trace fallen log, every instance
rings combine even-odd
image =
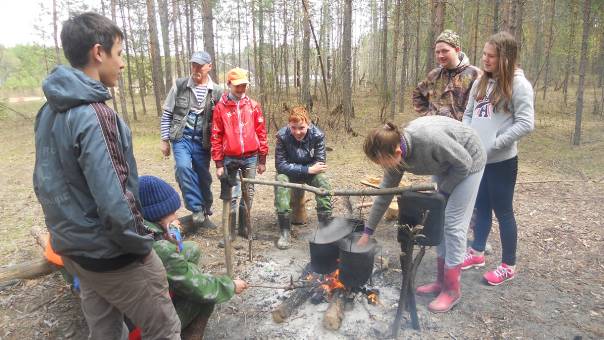
[[[28,261],[18,264],[4,268],[0,269],[0,282],[10,281],[17,279],[35,279],[49,274],[59,269],[52,265],[44,258],[34,260]]]
[[[49,274],[59,269],[57,267],[51,264],[43,257],[37,259],[28,261],[0,269],[0,282],[6,282],[14,280],[31,279],[35,279]],[[48,233],[45,229],[34,227],[30,231],[30,233],[34,238],[37,244],[44,250],[46,246],[48,235]]]
[[[273,319],[276,323],[280,323],[284,322],[287,318],[293,314],[293,312],[307,300],[312,296],[313,287],[305,287],[296,290],[285,300],[276,308],[272,311],[272,315]]]
[[[345,293],[340,288],[333,293],[332,298],[329,303],[329,306],[324,315],[323,321],[323,325],[326,329],[331,330],[337,330],[340,328],[342,321],[344,317]]]

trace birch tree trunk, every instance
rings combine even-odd
[[[380,109],[380,118],[385,121],[386,115],[386,111],[389,107],[390,95],[388,85],[388,58],[387,54],[388,38],[388,0],[383,0],[382,7],[382,30],[381,53],[381,87],[380,85],[382,100],[382,106]]]
[[[341,64],[342,84],[342,103],[344,122],[347,132],[351,132],[351,119],[353,115],[352,95],[351,72],[351,62],[352,30],[352,0],[344,0],[343,26],[342,39],[342,60]]]
[[[476,5],[476,10],[474,26],[474,38],[473,45],[474,49],[473,58],[473,64],[476,65],[478,64],[478,32],[480,17],[480,5],[478,2]]]
[[[564,79],[563,84],[563,95],[565,107],[568,103],[568,86],[573,66],[575,63],[575,55],[576,51],[574,42],[576,38],[576,20],[572,20],[578,16],[578,0],[573,0],[570,5],[571,5],[571,13],[570,28],[569,37],[566,50],[566,62]]]
[[[165,95],[165,90],[163,80],[163,74],[159,49],[159,42],[157,29],[157,25],[155,17],[155,5],[154,0],[146,0],[148,17],[147,17],[149,32],[149,50],[151,56],[152,74],[153,89],[155,98],[156,110],[157,115],[161,117],[161,102]]]
[[[583,17],[583,30],[579,71],[579,81],[577,91],[576,111],[575,128],[573,138],[573,145],[581,145],[581,131],[583,107],[583,99],[587,58],[589,40],[591,24],[590,19],[591,0],[584,0]]]
[[[426,72],[430,71],[434,65],[434,41],[438,35],[442,32],[444,28],[445,10],[445,0],[431,0],[431,10],[432,24],[429,29],[428,41],[426,53]]]
[[[301,96],[300,100],[305,104],[307,110],[312,111],[312,105],[313,107],[312,99],[310,95],[310,59],[310,30],[309,17],[308,12],[304,11],[303,26],[303,35],[302,58],[302,77]],[[301,0],[304,7],[308,8],[308,0]]]
[[[399,44],[400,28],[401,0],[396,0],[395,9],[394,34],[392,48],[392,56],[391,71],[390,102],[390,119],[394,120],[395,115],[396,111],[396,94],[398,93],[396,80],[397,74],[397,62],[398,52],[400,49]]]
[[[416,85],[419,81],[420,77],[419,71],[420,71],[419,59],[420,61],[420,35],[421,21],[420,17],[421,9],[421,4],[420,6],[421,0],[416,3],[416,17],[415,40],[415,44],[416,50],[415,48],[414,69],[414,78]]]
[[[124,39],[126,54],[126,69],[128,80],[128,90],[131,102],[133,115],[133,118],[136,122],[138,119],[134,97],[133,85],[132,78],[132,66],[130,60],[131,60],[130,45],[130,39],[131,35],[126,28],[126,22],[124,10],[124,3],[120,0],[119,3],[121,19],[123,29],[124,33]]]
[[[57,0],[53,0],[52,4],[53,24],[53,36],[55,52],[55,56],[56,58],[55,62],[56,66],[61,64],[61,59],[59,46],[58,41],[58,21],[57,4]]]
[[[265,106],[267,101],[266,94],[266,76],[264,68],[264,35],[265,31],[264,24],[264,4],[262,0],[260,0],[258,5],[258,36],[259,40],[258,47],[258,54],[259,58],[257,63],[258,67],[257,71],[259,76],[260,98],[261,105]]]
[[[554,25],[556,12],[555,7],[556,0],[551,0],[550,15],[549,13],[550,19],[550,24],[549,28],[548,41],[546,50],[544,79],[543,100],[545,100],[550,78],[550,63],[553,46],[554,38]]]
[[[406,88],[408,80],[409,56],[410,36],[410,20],[411,16],[410,9],[410,1],[404,1],[403,15],[404,19],[403,26],[403,30],[402,65],[400,75],[400,92],[398,93],[399,101],[399,111],[404,112],[404,106],[406,94]]]
[[[147,87],[146,86],[146,80],[144,74],[143,68],[139,57],[145,54],[141,51],[137,57],[136,44],[133,44],[133,55],[135,62],[137,78],[141,103],[143,111],[143,115],[147,115],[146,101],[145,103],[146,91]],[[127,10],[128,16],[131,20],[128,20],[128,26],[131,33],[134,33],[131,22],[132,22],[132,18],[130,14],[130,8],[128,5]],[[139,39],[138,46],[142,46],[144,43],[142,39]],[[131,41],[134,42],[134,39]]]
[[[174,48],[175,52],[174,56],[175,62],[175,68],[176,78],[183,77],[183,70],[181,60],[181,52],[179,49],[179,45],[180,41],[179,34],[178,19],[180,16],[179,0],[172,0],[172,22],[174,42]]]
[[[125,92],[124,87],[125,87],[123,77],[123,73],[120,73],[118,77],[118,91],[119,99],[121,110],[121,114],[128,125],[130,123],[129,118],[126,100]],[[116,12],[117,0],[111,0],[111,17],[113,22],[117,25]],[[114,100],[115,102],[115,97]]]
[[[290,85],[289,80],[289,70],[288,47],[287,41],[288,35],[288,28],[289,26],[287,12],[287,0],[283,0],[282,7],[283,5],[283,41],[282,45],[283,51],[283,65],[285,81],[285,87],[286,95],[289,96],[289,89]]]
[[[501,0],[494,0],[493,5],[493,33],[497,33],[499,30],[500,25],[499,24],[500,18]]]
[[[214,36],[213,23],[213,0],[202,0],[201,3],[202,7],[203,23],[203,32],[204,48],[207,53],[209,53],[213,61],[212,71],[210,71],[210,75],[214,81],[218,81],[218,64],[216,60]]]
[[[167,0],[158,0],[159,14],[160,18],[160,22],[162,37],[164,57],[165,84],[165,89],[171,88],[173,82],[171,60],[171,54],[169,38],[169,26],[170,26]]]
[[[537,0],[534,2],[534,6],[536,17],[534,21],[533,29],[536,37],[533,44],[532,51],[531,76],[533,80],[533,88],[536,88],[538,82],[541,74],[542,68],[543,41],[542,37],[543,33],[543,16],[542,12],[543,8],[543,0]]]

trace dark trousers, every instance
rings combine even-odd
[[[474,233],[474,239],[472,248],[478,251],[484,251],[485,247],[492,225],[492,214],[493,210],[499,222],[500,235],[502,246],[502,262],[508,265],[515,265],[516,261],[517,237],[517,225],[514,214],[513,205],[513,200],[518,168],[518,157],[516,157],[503,161],[486,165],[483,176],[481,181],[475,206],[476,210],[476,223]]]

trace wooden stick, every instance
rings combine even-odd
[[[222,223],[223,235],[224,239],[225,261],[228,276],[233,277],[232,253],[231,240],[229,228],[230,222],[230,199],[224,199],[223,202]]]
[[[241,189],[242,193],[242,198],[244,205],[244,211],[246,223],[245,227],[247,232],[248,240],[248,259],[251,263],[253,260],[253,225],[251,215],[251,206],[249,201],[249,197],[248,193],[247,186],[243,184],[243,176],[240,170],[239,175],[240,181],[242,181]]]
[[[344,312],[345,296],[344,292],[340,289],[335,291],[329,304],[329,306],[324,315],[323,321],[323,325],[326,329],[331,330],[338,330],[344,317]]]
[[[370,189],[362,189],[358,190],[350,189],[328,190],[321,188],[314,187],[309,185],[279,181],[273,181],[244,178],[242,182],[263,185],[286,187],[308,191],[321,196],[369,196],[390,195],[399,194],[408,191],[432,191],[437,189],[434,183],[427,184],[414,184],[409,186],[392,188]]]

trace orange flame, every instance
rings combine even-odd
[[[378,295],[376,293],[372,292],[367,295],[368,302],[373,305],[377,305],[378,303]]]
[[[324,291],[326,293],[330,295],[332,294],[334,290],[339,289],[345,289],[345,285],[339,280],[339,269],[337,269],[331,274],[325,275],[324,279],[322,282],[321,287]]]

